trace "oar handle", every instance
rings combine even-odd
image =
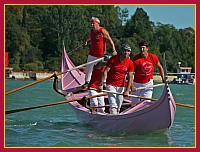
[[[136,88],[136,90],[142,90],[148,88],[152,88],[162,86],[166,85],[164,84],[166,83],[163,83],[159,84],[148,86]]]
[[[75,67],[62,72],[59,72],[57,75],[57,76],[71,71],[74,70],[79,69],[77,68],[83,67],[90,64],[95,63],[104,59],[104,57],[97,59],[86,63]]]

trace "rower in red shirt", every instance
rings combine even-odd
[[[158,69],[162,79],[164,82],[164,72],[162,67],[157,56],[156,55],[149,52],[148,51],[148,44],[144,41],[143,41],[139,43],[139,45],[140,53],[133,57],[132,61],[133,61],[135,69],[135,71],[133,83],[133,89],[134,91],[132,93],[133,95],[142,96],[148,98],[152,98],[153,90],[153,88],[148,88],[141,90],[139,90],[135,91],[135,86],[136,88],[148,86],[152,86],[153,84],[153,78],[154,66],[157,66]],[[141,101],[137,98],[132,98],[132,105],[136,104],[137,103]]]
[[[106,89],[109,91],[114,92],[118,92],[123,93],[123,94],[123,95],[117,95],[117,94],[108,93],[108,97],[110,108],[110,113],[113,114],[118,114],[120,113],[120,109],[123,101],[123,96],[124,95],[125,95],[126,97],[129,93],[133,78],[133,74],[134,68],[133,63],[130,58],[131,49],[129,45],[125,45],[121,54],[111,57],[109,61],[107,62],[106,67],[103,74],[102,73],[101,80],[99,86],[99,90],[102,90],[103,88],[102,84],[106,78]],[[126,82],[126,73],[128,76],[128,82]]]
[[[98,18],[92,17],[91,21],[91,25],[92,27],[89,35],[86,40],[85,45],[89,45],[88,44],[89,41],[91,43],[90,48],[89,54],[87,60],[87,62],[90,62],[102,57],[103,57],[106,49],[106,42],[108,42],[109,43],[112,50],[113,50],[112,55],[116,55],[117,53],[115,49],[115,47],[114,43],[109,34],[107,30],[104,28],[100,26],[100,21]],[[95,63],[94,63],[86,66],[86,70],[85,83],[83,86],[83,87],[87,87],[88,84],[91,78],[91,74],[92,74],[93,67]]]
[[[91,96],[103,94],[103,92],[99,92],[97,91],[99,83],[100,83],[101,76],[104,71],[104,70],[106,66],[106,61],[101,61],[99,62],[95,65],[94,66],[92,73],[91,79],[89,84],[88,85],[88,92],[89,96]],[[105,96],[99,96],[101,97],[91,98],[90,101],[90,106],[97,106],[95,107],[101,106],[105,106],[104,97]],[[103,108],[97,108],[97,112],[105,113],[105,107],[101,107]]]

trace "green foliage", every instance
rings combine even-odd
[[[195,32],[193,28],[177,29],[172,25],[168,24],[157,23],[156,25],[151,21],[147,13],[141,8],[137,8],[135,13],[128,20],[129,13],[127,9],[123,9],[110,5],[40,5],[42,6],[36,5],[5,5],[5,38],[6,36],[5,50],[9,52],[9,66],[14,68],[15,72],[24,69],[34,71],[60,71],[63,46],[63,42],[64,42],[66,50],[73,63],[76,65],[86,63],[89,50],[89,48],[84,46],[85,41],[90,31],[90,20],[92,16],[100,18],[101,25],[107,29],[115,44],[116,50],[120,53],[122,50],[122,44],[127,43],[131,46],[132,50],[131,55],[132,57],[138,53],[138,42],[144,39],[150,43],[149,51],[156,54],[161,59],[163,53],[166,53],[168,71],[172,72],[176,72],[177,63],[180,61],[183,66],[192,66],[194,73],[195,67]],[[110,48],[109,44],[107,44],[107,52],[109,52]]]
[[[24,65],[24,70],[29,71],[43,71],[44,69],[43,63],[39,61],[34,61],[36,62],[32,62]]]
[[[125,27],[125,36],[130,37],[134,37],[137,39],[135,40],[142,41],[140,40],[144,39],[149,42],[153,41],[152,40],[153,34],[153,30],[154,24],[149,19],[149,17],[145,11],[141,8],[137,8],[135,13],[127,23]]]

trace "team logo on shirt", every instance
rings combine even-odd
[[[144,62],[142,66],[142,70],[143,74],[141,75],[150,75],[152,70],[153,66],[151,62],[145,61],[147,62]]]
[[[123,66],[122,69],[123,71],[127,71],[127,67],[125,66]]]

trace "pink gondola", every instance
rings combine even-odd
[[[70,102],[69,104],[76,114],[78,119],[83,123],[89,124],[99,130],[111,133],[111,132],[116,133],[144,133],[159,130],[167,129],[171,127],[173,123],[176,109],[176,105],[168,84],[166,83],[164,87],[163,86],[163,91],[161,97],[156,101],[151,102],[143,101],[128,110],[123,111],[117,115],[106,113],[105,114],[96,112],[97,113],[92,113],[90,109],[86,107],[79,101]],[[70,92],[75,89],[80,87],[84,82],[85,74],[78,69],[77,69],[64,74],[62,74],[62,80],[61,78],[62,85],[62,89]],[[75,67],[68,56],[64,49],[62,60],[62,72]],[[82,92],[78,93],[66,98],[67,100],[72,99],[83,97],[88,95],[87,90]],[[132,101],[129,99],[125,99],[124,104],[130,103]],[[105,99],[107,98],[105,95]]]

